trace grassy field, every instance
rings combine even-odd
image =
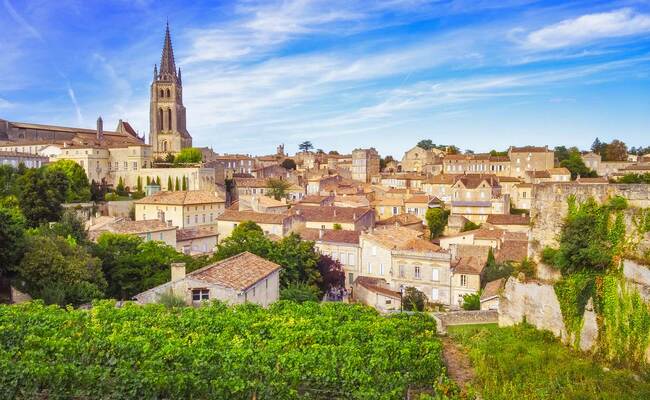
[[[539,331],[529,325],[520,325],[508,328],[500,328],[495,325],[474,325],[449,328],[449,335],[458,343],[466,348],[475,370],[476,377],[475,386],[485,400],[496,399],[650,399],[650,372],[636,374],[627,370],[613,369],[607,370],[589,357],[574,351],[563,345],[549,332]]]

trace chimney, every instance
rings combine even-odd
[[[96,136],[97,134],[97,140],[100,140],[100,142],[103,138],[103,121],[100,115],[97,120],[97,131]]]
[[[322,241],[324,234],[324,230],[325,229],[321,228],[319,230],[319,239],[321,239]]]
[[[171,220],[167,220],[167,226],[169,227],[173,227],[173,221]]]
[[[186,268],[185,263],[172,263],[171,266],[171,282],[175,282],[184,279],[186,274]]]

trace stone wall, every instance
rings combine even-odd
[[[446,333],[446,327],[456,325],[465,325],[480,324],[497,323],[499,318],[498,312],[495,310],[473,310],[470,311],[436,312],[432,314],[437,323],[437,329],[439,333]]]
[[[537,252],[546,246],[553,246],[557,244],[557,236],[568,209],[567,200],[570,195],[574,195],[578,201],[584,201],[592,197],[601,203],[614,196],[619,195],[627,199],[631,207],[640,208],[650,207],[650,185],[640,184],[606,184],[588,185],[572,183],[546,183],[535,185],[533,189],[531,208],[531,220],[532,224],[531,237],[533,250]]]

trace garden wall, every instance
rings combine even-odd
[[[550,331],[565,343],[571,343],[572,339],[567,333],[557,297],[552,284],[534,281],[528,282],[522,282],[511,276],[507,281],[500,300],[498,314],[498,320],[499,326],[509,326],[525,321],[541,329]],[[584,317],[584,322],[580,335],[580,348],[584,351],[594,350],[598,336],[598,326],[591,298],[585,308]],[[634,265],[634,263],[627,262],[626,278],[629,274],[638,278],[636,282],[628,280],[629,284],[650,292],[650,270],[643,266]],[[646,360],[650,363],[650,346],[646,352]]]
[[[491,323],[497,323],[499,319],[498,311],[494,310],[474,310],[470,311],[462,311],[440,312],[431,313],[437,323],[437,329],[439,333],[446,333],[446,327],[456,325],[486,324]]]

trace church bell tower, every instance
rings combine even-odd
[[[182,99],[182,88],[181,69],[176,69],[169,28],[167,23],[164,42],[159,71],[157,66],[154,66],[153,78],[150,95],[150,130],[149,143],[153,149],[154,156],[163,158],[168,154],[178,154],[182,148],[192,147],[192,138],[186,128],[186,111]]]

